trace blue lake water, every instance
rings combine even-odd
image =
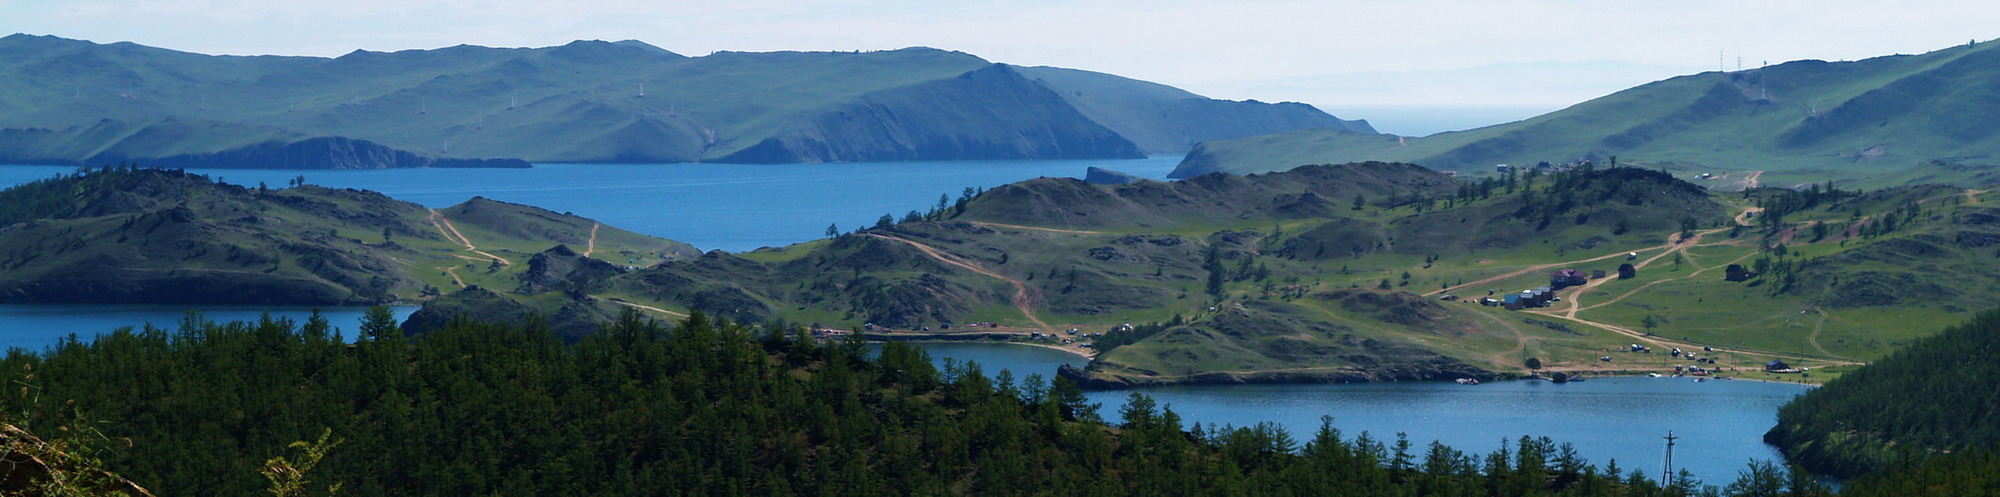
[[[1164,178],[1181,159],[1178,155],[1131,160],[993,161],[907,162],[752,165],[726,164],[540,164],[528,169],[248,170],[236,169],[190,169],[235,184],[280,186],[301,175],[312,185],[380,191],[394,198],[434,207],[450,206],[478,196],[580,215],[623,229],[693,244],[702,250],[717,249],[740,252],[766,246],[781,246],[821,238],[830,223],[846,231],[873,224],[883,213],[901,217],[911,210],[924,211],[935,205],[941,194],[956,199],[966,187],[988,188],[1038,177],[1082,177],[1088,167],[1097,166],[1149,178]],[[60,166],[0,166],[0,189],[76,170]]]
[[[1107,419],[1114,419],[1133,391],[1143,393],[1179,413],[1187,423],[1246,426],[1269,421],[1285,427],[1298,440],[1308,439],[1317,429],[1322,415],[1330,415],[1348,439],[1366,431],[1379,440],[1393,441],[1396,433],[1405,433],[1419,449],[1436,440],[1471,454],[1485,454],[1520,436],[1545,436],[1574,445],[1581,455],[1600,467],[1614,458],[1623,469],[1639,468],[1657,479],[1664,450],[1663,436],[1671,431],[1681,438],[1675,448],[1676,468],[1686,468],[1708,483],[1726,486],[1751,459],[1779,461],[1781,455],[1760,440],[1763,433],[1775,425],[1777,408],[1809,388],[1800,385],[1734,380],[1697,382],[1684,378],[1633,378],[1600,378],[1562,385],[1539,381],[1509,381],[1470,386],[1444,382],[1415,382],[1350,385],[1221,385],[1160,387],[1089,393]],[[1019,379],[1035,373],[1049,379],[1061,364],[1082,365],[1080,356],[1031,346],[982,343],[922,343],[941,366],[944,359],[978,362],[989,377],[1007,368]]]
[[[189,311],[198,310],[202,319],[218,322],[243,321],[255,322],[268,312],[273,319],[286,318],[303,323],[315,309],[307,307],[207,306],[198,309],[188,306],[110,304],[0,304],[0,349],[22,348],[37,352],[72,334],[85,340],[124,327],[140,328],[148,324],[167,330],[176,330]],[[317,309],[333,328],[341,330],[344,337],[353,338],[367,307],[326,307]],[[400,321],[416,310],[415,306],[396,306],[391,308]]]

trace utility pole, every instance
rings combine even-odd
[[[1667,441],[1664,466],[1662,479],[1661,479],[1663,487],[1672,487],[1674,475],[1673,470],[1673,449],[1675,442],[1679,437],[1675,436],[1671,430],[1669,434],[1663,438]]]

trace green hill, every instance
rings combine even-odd
[[[1283,170],[1304,164],[1390,159],[1461,172],[1491,171],[1495,164],[1532,165],[1540,162],[1563,163],[1620,156],[1713,173],[1767,171],[1766,184],[1786,184],[1872,176],[1934,160],[1986,161],[2000,150],[2000,118],[1981,110],[2000,104],[2000,43],[1988,42],[1943,49],[1920,55],[1896,55],[1849,62],[1799,61],[1750,70],[1702,73],[1650,83],[1519,122],[1417,138],[1375,136],[1331,130],[1307,130],[1203,144],[1192,151],[1172,176],[1189,177],[1209,172],[1244,173]]]
[[[1971,164],[1942,161],[1928,161],[1911,167],[1871,177],[1850,183],[1855,187],[1876,189],[1907,185],[1943,185],[1971,189],[1986,189],[2000,184],[2000,167],[1986,164]]]
[[[1337,129],[1369,134],[1377,133],[1366,121],[1338,119],[1306,104],[1292,103],[1267,104],[1255,101],[1231,101],[1210,99],[1173,87],[1096,72],[1049,67],[1025,67],[1017,69],[1025,76],[1052,89],[1091,119],[1130,139],[1149,154],[1185,153],[1200,142],[1231,139],[1297,129]]]
[[[1661,171],[1628,167],[1538,171],[1468,182],[1408,164],[1364,163],[1305,167],[1279,173],[1109,185],[1045,178],[997,187],[938,210],[826,240],[741,254],[712,253],[589,282],[589,296],[675,312],[703,309],[749,324],[809,323],[838,330],[873,325],[872,338],[1003,339],[1065,347],[1102,346],[1091,366],[1070,373],[1082,383],[1103,387],[1167,383],[1418,379],[1529,373],[1525,359],[1535,358],[1544,371],[1647,373],[1697,365],[1740,377],[1815,382],[1833,378],[1981,308],[2000,306],[2000,286],[1988,262],[1999,244],[1986,194],[1949,187],[1903,187],[1874,191],[1760,188],[1737,194],[1719,194]],[[1510,310],[1474,303],[1552,284],[1552,271],[1603,272],[1557,289],[1547,306]],[[1637,342],[1657,350],[1701,350],[1714,364],[1662,354],[1617,352]],[[1773,358],[1814,368],[1803,374],[1764,373],[1762,366]],[[1965,275],[1946,283],[1938,274]]]
[[[594,256],[623,265],[636,265],[693,254],[692,246],[600,226],[587,219],[479,199],[438,211],[371,192],[303,185],[280,188],[236,186],[172,170],[106,168],[57,177],[0,190],[0,302],[49,302],[328,305],[412,301],[465,285],[509,283],[531,267],[529,257],[556,244],[592,247]]]
[[[1626,252],[1644,253],[1650,260],[1715,247],[1754,252],[1747,244],[1662,242],[1690,224],[1711,235],[1728,223],[1726,199],[1657,171],[1627,168],[1577,170],[1468,184],[1409,164],[1367,163],[1308,167],[1252,176],[1211,175],[1182,181],[1097,185],[1070,179],[1037,179],[995,188],[932,212],[820,241],[741,254],[715,252],[581,284],[592,297],[674,313],[702,309],[736,321],[770,326],[796,322],[837,329],[861,329],[875,338],[1004,339],[1071,348],[1097,343],[1107,349],[1072,378],[1096,387],[1170,383],[1437,379],[1527,373],[1523,360],[1535,356],[1550,369],[1568,371],[1671,371],[1674,359],[1659,355],[1600,363],[1601,350],[1638,341],[1695,348],[1675,338],[1642,337],[1622,320],[1602,325],[1553,310],[1512,311],[1437,297],[1441,286],[1455,293],[1548,285],[1548,272],[1576,259],[1578,267],[1611,269]],[[1772,356],[1743,345],[1730,362],[1748,368]],[[1589,289],[1622,293],[1633,287],[1620,284]]]
[[[1060,70],[1011,68],[958,52],[921,48],[876,52],[725,52],[690,58],[637,42],[580,41],[555,47],[513,49],[466,46],[393,52],[356,51],[336,58],[207,56],[124,43],[102,44],[44,36],[15,35],[0,39],[0,99],[0,162],[70,164],[199,159],[207,167],[338,167],[493,166],[479,163],[435,163],[455,159],[512,158],[536,162],[807,162],[902,160],[1108,158],[1139,157],[1146,151],[1180,151],[1193,141],[1344,122],[1306,106],[1214,101],[1187,94],[1167,100],[1075,100],[1070,88],[1021,75],[1022,69],[1047,76]],[[338,150],[295,151],[290,162],[255,152],[336,136],[388,149],[351,160],[300,160],[295,156],[341,154]],[[1107,96],[1137,94],[1131,88],[1161,86],[1092,73]]]
[[[1790,458],[1817,472],[1847,477],[1920,460],[1936,454],[2000,445],[2000,426],[1990,422],[2000,411],[2000,389],[1984,379],[2000,374],[2000,366],[1989,360],[2000,353],[2000,311],[1988,311],[1930,338],[1923,339],[1788,403],[1779,413],[1779,424],[1766,435],[1766,440],[1784,450]]]

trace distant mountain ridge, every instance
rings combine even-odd
[[[918,160],[1131,158],[1184,151],[1197,142],[1309,127],[1328,127],[1373,133],[1363,122],[1339,120],[1307,105],[1212,100],[1166,86],[1084,71],[999,65],[965,53],[926,48],[873,52],[724,52],[691,58],[636,41],[582,41],[544,48],[493,48],[463,45],[430,50],[356,51],[338,57],[210,56],[120,42],[108,44],[19,34],[0,39],[0,162],[81,164],[197,157],[215,162],[210,167],[355,167],[494,166],[490,163],[452,163],[452,159],[510,158],[534,162],[820,162]],[[366,162],[306,160],[273,166],[260,150],[309,147],[328,137],[381,146]]]
[[[1248,138],[1207,142],[1191,151],[1172,177],[1190,177],[1211,172],[1245,173],[1284,170],[1298,165],[1366,160],[1390,160],[1416,163],[1441,170],[1489,171],[1497,164],[1563,163],[1581,159],[1604,160],[1611,156],[1724,170],[1814,171],[1819,176],[1861,176],[1908,167],[1932,160],[1989,161],[2000,152],[2000,116],[1989,111],[2000,104],[2000,45],[1991,41],[1947,48],[1918,55],[1895,55],[1850,62],[1797,61],[1756,69],[1688,75],[1642,85],[1530,119],[1478,129],[1411,138],[1330,130],[1295,130]]]

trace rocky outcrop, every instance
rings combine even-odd
[[[1143,178],[1123,172],[1092,166],[1087,169],[1084,181],[1091,184],[1108,185],[1115,185],[1133,183],[1146,180]]]
[[[513,292],[529,295],[561,290],[581,291],[586,290],[611,277],[624,273],[619,267],[606,262],[582,256],[565,245],[557,245],[530,258],[527,270],[517,277],[522,284]]]
[[[572,343],[597,330],[598,326],[615,318],[617,313],[609,309],[610,305],[592,297],[574,297],[562,299],[552,304],[542,300],[533,305],[477,286],[472,286],[433,300],[409,316],[401,327],[407,335],[421,335],[440,329],[454,320],[460,318],[493,323],[527,323],[540,322],[565,341]]]

